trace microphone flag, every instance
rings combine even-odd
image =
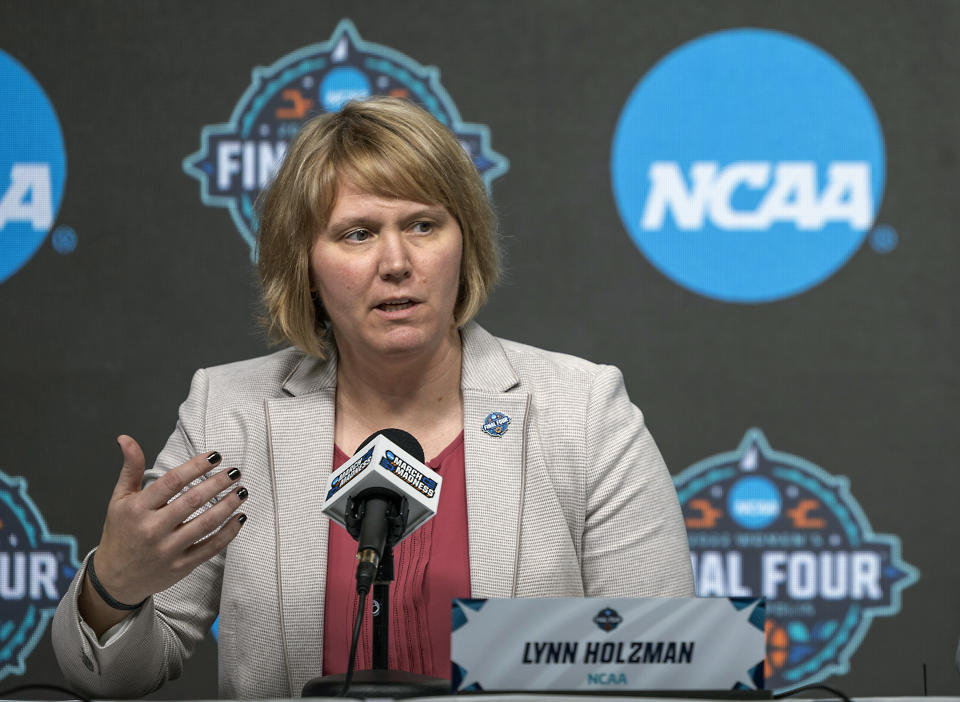
[[[442,480],[441,476],[383,434],[377,434],[374,438],[363,445],[353,456],[332,472],[327,482],[327,489],[322,512],[346,529],[346,511],[349,500],[372,488],[390,491],[407,498],[409,514],[406,526],[398,542],[407,536],[436,514]]]

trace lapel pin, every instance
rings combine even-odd
[[[510,417],[500,412],[491,412],[485,419],[481,429],[491,436],[499,438],[506,432],[511,421]]]

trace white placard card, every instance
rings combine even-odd
[[[691,690],[763,689],[765,602],[761,599],[729,598],[679,598],[605,599],[561,598],[553,599],[458,599],[453,602],[452,662],[454,691]]]

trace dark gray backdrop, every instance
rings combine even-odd
[[[181,159],[197,150],[202,126],[226,121],[248,84],[251,67],[270,64],[298,47],[328,39],[340,18],[352,18],[362,37],[441,69],[441,80],[466,121],[490,125],[493,148],[510,159],[510,170],[492,186],[505,237],[507,276],[479,320],[498,335],[620,366],[673,472],[737,444],[747,428],[760,425],[775,448],[807,458],[832,473],[846,475],[876,531],[901,536],[905,560],[920,569],[920,581],[905,591],[899,616],[876,619],[845,677],[829,681],[859,695],[919,693],[924,661],[933,694],[960,693],[952,658],[960,625],[956,552],[958,348],[957,154],[960,5],[953,2],[658,2],[602,1],[392,2],[64,2],[7,0],[0,4],[0,47],[30,69],[57,109],[68,149],[68,180],[58,221],[77,230],[78,249],[63,257],[47,243],[22,270],[0,286],[0,323],[3,329],[0,471],[24,477],[52,532],[75,535],[82,555],[95,543],[121,458],[113,440],[121,432],[136,436],[150,457],[163,446],[195,368],[258,355],[268,349],[254,321],[258,295],[248,252],[225,210],[202,206],[198,183],[181,171]],[[809,40],[843,62],[869,94],[884,130],[888,163],[886,188],[878,220],[899,232],[899,247],[885,255],[865,246],[833,277],[805,294],[765,305],[724,304],[694,295],[668,281],[635,249],[618,216],[610,187],[609,162],[613,128],[631,88],[655,62],[682,42],[719,29],[747,26],[778,29]],[[216,646],[207,641],[182,679],[159,694],[164,697],[216,696]],[[47,638],[29,658],[26,675],[3,683],[60,679]]]

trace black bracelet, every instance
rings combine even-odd
[[[94,566],[94,560],[95,552],[91,554],[87,564],[87,574],[95,590],[102,600],[109,606],[114,609],[121,610],[135,610],[139,608],[146,602],[148,598],[135,605],[125,604],[120,602],[112,597],[106,590],[97,577]]]

